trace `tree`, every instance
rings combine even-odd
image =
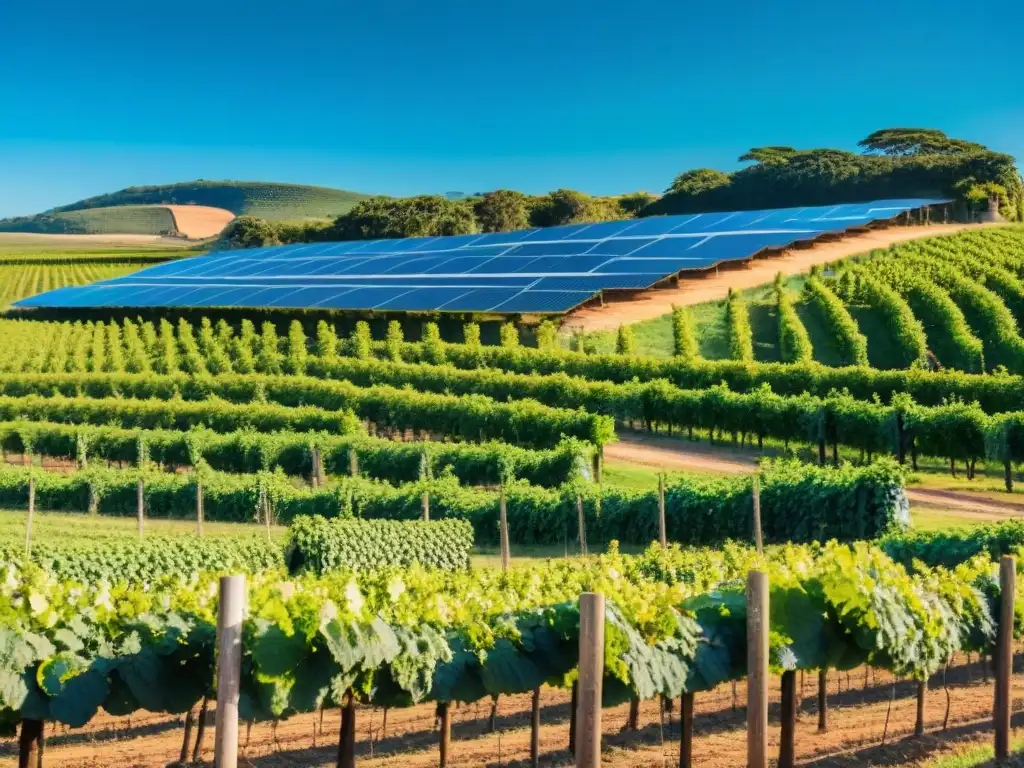
[[[769,146],[767,147],[753,148],[739,158],[739,162],[752,162],[764,164],[784,163],[788,161],[789,157],[796,153],[796,150],[791,147],[785,146]]]
[[[656,195],[643,191],[638,191],[617,197],[618,203],[623,213],[630,217],[637,216],[651,203],[657,199]]]
[[[677,176],[670,187],[666,190],[666,194],[690,196],[696,196],[721,187],[728,186],[731,181],[730,174],[712,169],[703,168],[687,171]]]
[[[276,245],[280,243],[279,232],[276,225],[261,218],[250,216],[240,216],[231,221],[222,233],[222,240],[231,248],[248,248],[269,245]]]
[[[438,195],[429,195],[402,199],[376,197],[361,201],[347,213],[337,218],[327,234],[328,239],[363,239],[458,235],[476,233],[477,223],[472,207],[466,201],[452,201]]]
[[[500,189],[487,194],[481,199],[473,202],[473,209],[482,232],[500,232],[524,229],[529,226],[529,213],[527,203],[528,199],[526,195],[517,191]]]
[[[596,207],[594,199],[585,193],[569,189],[560,189],[552,192],[537,201],[530,215],[530,223],[539,227],[555,226],[588,221],[593,219]]]
[[[958,154],[987,151],[986,147],[980,144],[963,140],[950,138],[943,131],[936,129],[910,128],[890,128],[876,131],[857,144],[864,149],[865,154],[882,154],[892,156],[906,156],[936,154]]]

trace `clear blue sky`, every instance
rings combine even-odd
[[[946,0],[811,2],[627,2],[604,0],[415,1],[187,0],[169,3],[128,0],[0,1],[0,215],[24,214],[129,185],[226,178],[312,183],[393,195],[509,187],[537,193],[564,186],[599,194],[664,189],[678,172],[696,166],[735,168],[738,155],[754,144],[850,147],[875,128],[899,125],[937,127],[1024,158],[1024,71],[1019,50],[1024,2],[999,0],[979,6]]]

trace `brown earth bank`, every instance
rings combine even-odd
[[[614,330],[622,324],[630,324],[652,319],[671,312],[673,305],[692,305],[724,299],[730,289],[743,290],[771,282],[779,271],[785,276],[807,272],[811,267],[898,243],[930,236],[949,234],[985,225],[971,224],[948,224],[885,228],[848,236],[839,241],[815,243],[809,248],[782,251],[773,256],[763,256],[745,263],[733,263],[727,267],[682,278],[678,287],[645,291],[628,300],[611,302],[602,307],[594,306],[583,308],[564,318],[563,327],[588,332]]]
[[[94,248],[105,245],[131,245],[154,244],[182,246],[181,238],[139,234],[55,234],[33,233],[12,233],[0,233],[0,247],[24,246],[29,247],[73,247]]]
[[[932,677],[926,700],[924,737],[914,738],[917,683],[895,680],[883,672],[862,667],[850,672],[830,672],[827,684],[828,729],[818,733],[817,674],[797,674],[799,706],[795,742],[797,764],[825,768],[913,764],[972,740],[991,740],[993,685],[976,657],[972,664],[961,653],[945,675]],[[182,745],[182,718],[136,712],[130,719],[99,715],[86,728],[73,730],[47,726],[46,768],[138,768],[170,765],[179,758]],[[529,695],[501,697],[493,731],[488,727],[490,701],[460,706],[454,710],[450,767],[529,765]],[[336,765],[340,716],[336,709],[324,713],[301,715],[273,724],[241,725],[239,765],[254,768],[324,767]],[[356,715],[357,765],[373,768],[425,768],[439,764],[434,704],[388,712],[360,706]],[[617,768],[678,765],[679,744],[678,700],[671,711],[663,712],[657,700],[641,702],[637,730],[627,730],[628,705],[603,710],[603,765]],[[734,768],[746,764],[745,685],[739,682],[734,688],[727,684],[695,697],[693,765],[711,768]],[[572,766],[572,756],[568,749],[569,697],[567,691],[545,688],[541,692],[540,765]],[[1024,659],[1017,658],[1011,693],[1014,729],[1024,725]],[[770,681],[769,739],[771,756],[777,754],[779,740],[779,679]],[[212,709],[198,765],[208,766],[213,762],[213,714]],[[0,766],[14,766],[18,757],[15,740],[0,743]]]
[[[234,213],[228,210],[214,207],[194,205],[166,205],[174,219],[176,230],[189,239],[203,239],[217,236],[235,217]]]

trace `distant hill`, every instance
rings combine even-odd
[[[0,220],[0,232],[13,232],[55,234],[124,234],[169,235],[176,234],[177,230],[174,217],[168,207],[153,205],[136,205],[50,213]]]
[[[200,180],[167,185],[133,187],[85,199],[32,216],[0,219],[0,232],[15,232],[57,234],[126,234],[183,235],[194,239],[215,236],[234,216],[251,215],[270,220],[332,219],[348,211],[358,202],[370,196],[355,192],[315,186],[262,182],[209,181]]]
[[[324,187],[266,182],[224,181],[199,180],[166,185],[131,187],[115,192],[86,199],[50,210],[49,214],[88,209],[130,205],[200,205],[229,210],[237,216],[250,215],[272,220],[316,218],[330,218],[347,212],[358,202],[370,196],[361,193]]]

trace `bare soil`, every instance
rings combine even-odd
[[[194,205],[167,205],[166,207],[171,213],[174,219],[177,230],[190,239],[203,239],[217,236],[229,222],[235,218],[235,214],[228,210],[214,207]]]
[[[5,233],[0,233],[0,248],[17,246],[28,247],[71,247],[94,248],[106,245],[116,246],[121,245],[129,246],[146,244],[171,245],[181,246],[183,241],[179,238],[167,237],[156,235],[130,234],[54,234],[32,233]]]
[[[655,289],[643,292],[627,300],[616,300],[601,306],[585,307],[566,317],[563,327],[588,332],[613,330],[622,324],[630,324],[652,319],[670,312],[673,305],[684,306],[725,299],[729,289],[742,290],[771,282],[778,271],[787,276],[809,271],[811,267],[910,240],[956,232],[981,225],[952,224],[886,228],[848,236],[839,241],[815,243],[811,247],[780,251],[776,255],[759,257],[748,262],[732,263],[710,271],[685,276],[676,288]]]
[[[971,664],[961,655],[947,673],[949,717],[946,729],[947,693],[940,674],[932,679],[926,703],[925,736],[915,739],[916,684],[908,681],[895,682],[886,674],[861,668],[848,673],[830,672],[828,686],[829,727],[823,734],[817,731],[817,674],[798,675],[799,712],[796,735],[797,763],[825,768],[911,764],[971,740],[991,739],[992,684],[984,679],[980,663]],[[128,768],[168,765],[179,758],[183,733],[181,717],[138,713],[130,719],[100,715],[83,730],[49,729],[44,761],[48,768]],[[489,701],[460,707],[454,713],[450,767],[529,765],[529,695],[502,697],[494,733],[488,730]],[[382,711],[360,706],[357,715],[357,764],[369,768],[425,768],[438,765],[434,705],[389,711],[385,730]],[[321,721],[317,714],[299,715],[276,724],[256,724],[248,734],[241,725],[242,766],[265,768],[335,766],[340,718],[337,710],[328,710]],[[638,731],[627,731],[628,705],[603,710],[604,764],[616,768],[677,765],[679,745],[678,706],[663,715],[658,700],[641,702]],[[745,765],[745,685],[725,685],[695,698],[694,765],[711,768],[732,768]],[[569,697],[566,691],[544,688],[541,695],[540,765],[571,766],[573,758],[568,750]],[[778,679],[772,679],[769,736],[771,752],[777,754],[779,729]],[[1013,683],[1014,728],[1024,725],[1024,675],[1016,674]],[[0,744],[0,766],[15,766],[17,745],[12,739]],[[211,710],[200,766],[212,764],[213,714]],[[1020,658],[1016,670],[1024,669]]]

